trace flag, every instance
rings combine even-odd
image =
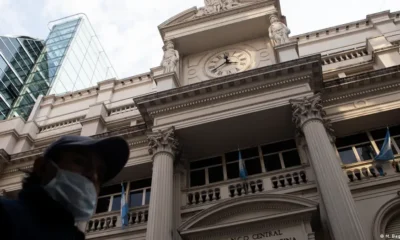
[[[394,159],[394,154],[393,154],[390,135],[389,128],[387,128],[387,132],[382,146],[380,150],[380,152],[375,158],[375,160],[382,161],[386,161]]]
[[[240,150],[238,151],[239,155],[239,174],[240,178],[242,178],[244,180],[248,179],[247,178],[247,172],[244,161],[242,159],[241,152]]]
[[[121,201],[121,217],[122,227],[124,226],[128,226],[128,206],[126,202],[125,191],[123,184],[121,184],[122,188]]]

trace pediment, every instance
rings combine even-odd
[[[202,19],[213,18],[217,17],[222,14],[230,12],[233,13],[237,10],[246,6],[254,4],[255,3],[272,1],[270,0],[239,0],[235,1],[237,2],[234,6],[228,9],[222,9],[218,11],[211,11],[207,12],[207,9],[205,12],[206,6],[197,7],[193,7],[186,10],[168,19],[158,26],[159,29],[163,29],[167,27],[176,25],[185,22],[189,22],[193,20]]]
[[[242,231],[246,231],[260,229],[266,229],[266,226],[272,227],[289,226],[295,226],[296,221],[300,222],[305,221],[310,222],[313,217],[317,216],[317,209],[318,203],[311,200],[289,195],[271,194],[260,194],[256,195],[251,195],[229,200],[222,202],[200,212],[184,223],[181,226],[178,230],[185,239],[190,239],[194,235],[198,236],[202,234],[212,234],[216,232],[226,232],[239,234]]]

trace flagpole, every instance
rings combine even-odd
[[[240,149],[238,145],[239,161],[239,173],[240,177],[243,181],[243,186],[245,195],[249,194],[248,193],[247,173],[247,170],[245,168],[245,164],[243,160],[242,159]]]

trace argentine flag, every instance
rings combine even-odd
[[[386,161],[394,159],[394,154],[393,154],[390,135],[389,128],[387,128],[387,132],[381,149],[380,148],[380,152],[375,158],[375,160],[380,161]]]
[[[128,206],[126,202],[125,192],[123,184],[121,184],[122,188],[121,201],[121,217],[122,227],[127,226],[128,226]]]
[[[241,152],[240,150],[238,151],[239,155],[239,174],[241,179],[246,180],[247,178],[247,172],[244,161],[242,159]]]

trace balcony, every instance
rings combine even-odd
[[[302,191],[305,189],[314,188],[314,176],[309,165],[303,165],[301,166],[295,167],[249,176],[247,181],[236,179],[226,181],[212,184],[205,186],[191,188],[182,190],[182,197],[185,201],[182,201],[182,209],[190,211],[195,208],[217,203],[223,200],[230,199],[252,194],[267,193],[284,193]]]
[[[91,220],[86,223],[85,231],[87,239],[93,239],[105,236],[121,234],[128,232],[132,233],[133,232],[139,234],[145,234],[148,218],[148,206],[141,207],[135,208],[129,210],[128,219],[128,226],[122,227],[122,223],[121,218],[120,211],[116,211],[103,213],[94,215]]]

